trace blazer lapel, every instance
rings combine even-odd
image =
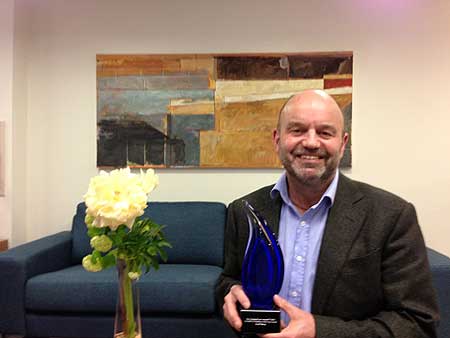
[[[350,179],[340,174],[339,181],[334,203],[329,213],[321,246],[316,273],[312,302],[312,313],[319,314],[323,312],[329,297],[334,287],[336,280],[362,224],[367,210],[364,203],[361,203],[363,198],[363,194],[355,188]]]
[[[278,238],[280,215],[281,210],[282,202],[281,198],[278,193],[274,199],[270,198],[270,193],[272,186],[268,188],[270,189],[265,190],[263,194],[261,194],[260,198],[253,203],[255,203],[254,207],[261,215],[266,220],[269,227]]]
[[[278,237],[279,227],[280,216],[282,203],[281,202],[281,198],[278,194],[277,197],[269,203],[267,204],[265,208],[261,211],[266,220],[268,225],[272,230],[276,237]]]

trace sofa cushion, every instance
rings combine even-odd
[[[58,271],[39,275],[30,279],[26,286],[26,309],[31,311],[42,312],[115,313],[117,294],[117,273],[115,267],[95,273],[85,271],[80,264]],[[220,267],[204,265],[162,264],[159,270],[152,270],[141,277],[138,283],[139,287],[141,312],[145,313],[149,312],[189,314],[211,314],[215,312],[214,286],[222,270]]]
[[[222,266],[223,261],[224,228],[226,220],[226,207],[223,203],[211,202],[150,202],[143,216],[151,218],[155,222],[166,226],[164,234],[173,247],[167,249],[169,259],[167,263],[204,264]],[[84,203],[80,203],[77,207],[77,212],[73,219],[72,234],[73,238],[72,259],[74,264],[79,264],[84,256],[90,253],[91,251],[84,221],[86,207]]]
[[[428,248],[427,251],[435,289],[436,289],[440,313],[440,323],[438,327],[438,337],[450,337],[450,299],[449,295],[450,277],[450,261],[448,257],[432,249]]]

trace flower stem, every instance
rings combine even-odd
[[[132,280],[128,276],[129,269],[128,264],[124,261],[118,262],[121,272],[119,277],[119,281],[121,285],[120,305],[122,310],[122,326],[123,332],[126,338],[135,338],[136,323],[134,313],[134,305],[132,284]]]

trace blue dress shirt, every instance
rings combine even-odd
[[[329,209],[333,205],[339,176],[337,170],[335,177],[323,195],[317,203],[310,208],[302,215],[293,204],[289,197],[287,184],[286,173],[284,173],[277,182],[271,192],[271,197],[274,198],[278,191],[282,199],[282,205],[281,209],[278,240],[283,253],[285,267],[283,283],[279,294],[297,307],[309,312],[311,311],[311,304],[317,265],[321,244]],[[282,311],[281,316],[285,323],[288,324],[290,318]]]

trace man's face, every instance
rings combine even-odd
[[[288,103],[280,117],[279,128],[274,131],[273,138],[276,150],[288,176],[304,185],[320,187],[330,182],[343,155],[349,134],[343,133],[343,121],[342,114],[334,101],[329,97],[325,97],[315,93],[308,93],[299,99],[295,98]]]

